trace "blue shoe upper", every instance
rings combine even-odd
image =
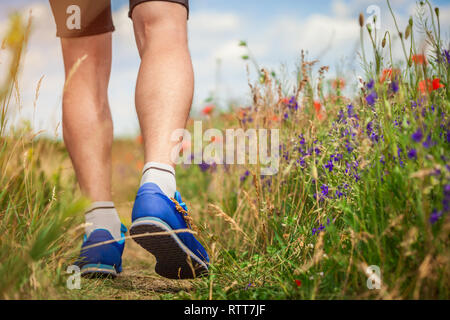
[[[152,183],[146,183],[139,188],[135,201],[132,213],[132,220],[133,222],[139,219],[151,217],[158,218],[170,226],[174,230],[191,228],[191,226],[187,224],[183,216],[183,214],[178,211],[174,202],[166,196],[156,184]],[[183,243],[198,257],[204,262],[209,263],[209,257],[204,248],[192,234],[188,232],[183,232],[176,234]],[[177,191],[174,198],[184,210],[188,211],[186,204],[182,200],[178,191]]]
[[[122,271],[122,255],[125,243],[125,234],[127,230],[123,223],[121,226],[121,234],[122,238],[121,240],[108,243],[92,247],[88,247],[102,242],[114,240],[114,239],[110,232],[105,229],[96,229],[92,231],[88,237],[84,236],[84,240],[82,246],[80,256],[76,263],[78,266],[82,267],[89,264],[113,266],[118,274]]]

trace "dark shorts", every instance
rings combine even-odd
[[[112,18],[111,5],[110,0],[49,0],[55,20],[57,28],[57,37],[80,37],[99,34],[114,31],[114,26]],[[178,3],[186,7],[189,13],[189,0],[130,0],[129,13],[130,19],[133,10],[138,4],[149,1],[165,1]]]

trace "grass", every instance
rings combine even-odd
[[[11,76],[1,93],[2,113],[0,160],[2,189],[0,195],[0,298],[193,299],[449,299],[449,239],[450,223],[448,213],[450,170],[449,126],[450,72],[448,53],[440,36],[439,12],[425,1],[416,20],[411,19],[405,31],[396,30],[404,46],[405,62],[393,62],[390,52],[390,33],[379,35],[361,22],[361,34],[370,39],[372,53],[364,52],[365,62],[373,55],[373,61],[363,65],[366,79],[353,99],[342,95],[345,84],[341,79],[325,80],[327,68],[310,61],[302,54],[299,68],[288,82],[275,73],[263,70],[251,87],[253,104],[245,108],[231,108],[226,112],[214,111],[203,124],[203,128],[280,128],[280,170],[276,176],[260,176],[261,166],[190,165],[177,167],[177,184],[200,230],[199,237],[206,246],[211,258],[210,277],[190,281],[167,281],[154,275],[152,258],[129,240],[125,251],[123,276],[116,280],[83,280],[82,290],[67,290],[65,269],[75,258],[79,247],[74,239],[81,239],[82,210],[86,204],[78,195],[67,155],[61,143],[37,138],[31,129],[11,129],[6,125],[11,99],[18,96],[15,82],[22,46],[26,44],[27,28],[18,17],[13,20],[7,48],[17,57],[11,65]],[[125,224],[130,225],[129,217],[142,163],[142,149],[139,141],[118,141],[113,148],[113,195]],[[381,274],[381,290],[368,290],[366,268],[373,265],[379,266]],[[418,30],[426,36],[427,52],[417,51]],[[253,59],[250,53],[243,59]]]

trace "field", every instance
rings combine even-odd
[[[450,286],[449,250],[450,152],[450,61],[449,44],[441,39],[438,10],[426,2],[422,5],[423,13],[410,21],[405,30],[393,30],[383,35],[367,26],[360,16],[361,38],[369,36],[371,45],[360,50],[365,76],[350,83],[327,76],[328,68],[301,53],[298,70],[286,75],[261,68],[257,82],[250,83],[253,103],[247,107],[230,105],[229,110],[219,110],[210,105],[201,116],[191,118],[187,127],[191,132],[194,119],[203,120],[203,129],[212,128],[264,128],[280,130],[280,163],[277,175],[261,176],[262,165],[224,165],[212,163],[177,166],[177,185],[193,216],[201,242],[205,244],[211,260],[209,277],[187,281],[173,281],[160,278],[154,271],[154,258],[129,239],[124,252],[124,273],[116,279],[81,279],[81,289],[69,290],[66,285],[69,275],[65,270],[77,258],[83,235],[83,210],[89,203],[80,196],[69,158],[62,142],[45,138],[28,126],[8,126],[8,118],[20,98],[16,80],[28,34],[28,23],[18,15],[11,18],[10,30],[3,42],[2,50],[9,50],[12,56],[9,75],[0,88],[0,298],[5,299],[448,299]],[[143,163],[141,139],[116,140],[113,147],[113,196],[123,223],[130,227],[130,215]],[[394,34],[399,36],[403,46],[404,61],[393,61],[390,52],[390,39]],[[426,36],[427,50],[421,51],[416,41],[418,30]],[[357,86],[354,96],[344,96],[345,86]],[[254,59],[250,54],[244,60]]]

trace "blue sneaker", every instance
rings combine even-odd
[[[204,248],[197,240],[192,233],[186,232],[174,233],[162,235],[151,235],[152,233],[167,232],[172,232],[181,229],[192,229],[186,204],[182,201],[178,190],[173,199],[168,198],[155,183],[146,183],[140,187],[137,194],[132,213],[132,224],[130,228],[130,235],[135,236],[134,240],[145,249],[154,255],[157,261],[155,268],[156,273],[164,277],[172,279],[188,279],[208,274],[208,268],[209,258]],[[143,234],[151,234],[146,236]]]
[[[116,277],[122,270],[122,255],[125,243],[125,234],[127,231],[126,227],[122,224],[121,227],[121,239],[118,241],[114,241],[114,239],[109,231],[105,229],[96,229],[92,231],[88,237],[84,236],[84,240],[82,246],[80,256],[75,264],[79,266],[81,270],[81,275],[94,277],[109,276]],[[100,244],[103,242],[108,242],[104,244]]]

